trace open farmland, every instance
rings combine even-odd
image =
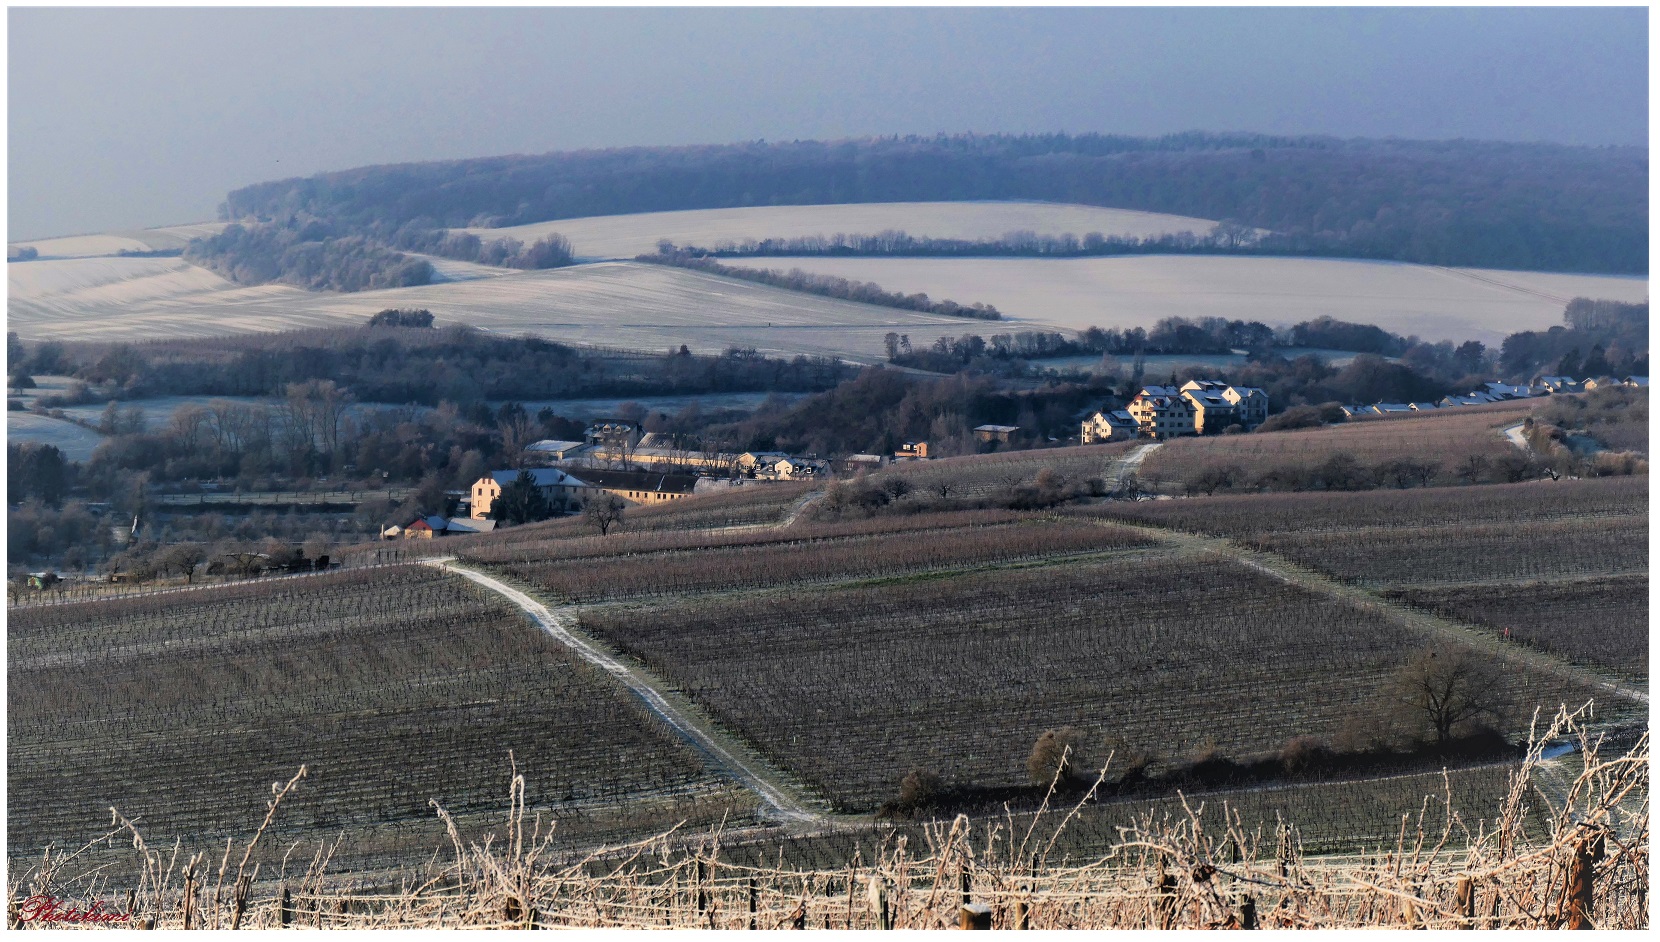
[[[127,600],[14,609],[8,620],[8,854],[34,856],[49,842],[75,845],[99,833],[114,805],[156,839],[187,838],[187,854],[258,826],[269,783],[308,765],[307,781],[284,806],[273,855],[291,842],[347,835],[347,867],[417,862],[444,845],[444,831],[427,800],[436,798],[466,829],[497,820],[506,800],[511,751],[526,780],[529,807],[559,815],[562,846],[648,832],[686,818],[703,825],[743,821],[753,801],[710,776],[700,759],[607,676],[587,666],[494,596],[422,567],[362,571]]]
[[[1025,781],[1025,758],[1041,730],[1072,724],[1097,740],[1112,736],[1167,763],[1184,759],[1211,741],[1222,754],[1239,756],[1276,750],[1294,734],[1334,735],[1423,641],[1387,618],[1293,587],[1220,558],[1204,557],[953,576],[796,594],[769,593],[654,605],[645,613],[626,608],[581,610],[582,627],[631,653],[841,808],[867,810],[893,796],[905,772],[918,768],[981,787],[1018,785]],[[1585,697],[1577,685],[1519,670],[1506,675],[1517,706]]]
[[[242,289],[180,259],[84,259],[10,264],[10,326],[27,340],[135,340],[356,325],[385,308],[425,308],[434,311],[441,324],[467,324],[484,330],[536,335],[552,340],[642,350],[673,350],[684,344],[696,352],[720,353],[730,346],[753,347],[765,354],[840,357],[869,363],[883,360],[883,336],[891,330],[919,337],[964,331],[965,320],[824,298],[670,267],[630,263],[606,263],[430,285],[342,294],[313,293],[278,285]]]
[[[1071,329],[1145,327],[1166,316],[1219,317],[1287,324],[1327,315],[1433,341],[1479,340],[1496,347],[1508,333],[1559,326],[1565,302],[1577,296],[1644,302],[1649,292],[1645,278],[1455,269],[1385,262],[1290,258],[1195,256],[1130,256],[1084,259],[736,258],[722,262],[754,268],[791,269],[873,282],[887,290],[992,304],[1012,321],[1006,329],[1027,329],[1040,325]]]
[[[1019,230],[1048,235],[1099,233],[1108,236],[1145,238],[1187,232],[1203,235],[1215,227],[1215,221],[1182,216],[1071,204],[1019,201],[976,201],[972,202],[909,202],[748,207],[665,212],[555,220],[497,229],[475,228],[464,229],[485,241],[512,237],[528,244],[555,232],[569,239],[580,257],[607,259],[628,258],[656,251],[658,241],[665,238],[679,245],[712,248],[722,244],[774,238],[875,234],[896,229],[917,237],[988,241]]]
[[[1307,467],[1320,464],[1339,454],[1347,454],[1368,468],[1396,459],[1426,460],[1438,463],[1437,481],[1456,481],[1457,466],[1470,455],[1479,455],[1491,462],[1515,453],[1500,431],[1526,417],[1533,407],[1526,399],[1502,403],[1356,421],[1308,429],[1235,435],[1174,438],[1150,454],[1139,471],[1143,480],[1184,481],[1208,466],[1236,465],[1252,478],[1282,467]]]
[[[42,258],[52,259],[109,256],[114,256],[121,252],[147,252],[183,249],[190,239],[212,235],[223,229],[225,223],[211,222],[138,230],[128,230],[105,233],[53,238],[10,243],[10,248],[34,248]]]

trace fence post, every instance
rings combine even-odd
[[[1604,840],[1601,831],[1582,837],[1576,848],[1569,875],[1567,891],[1568,897],[1568,910],[1565,928],[1572,930],[1593,929],[1595,868],[1604,855]]]
[[[291,925],[293,914],[291,897],[289,888],[284,884],[281,888],[279,900],[279,926],[286,929]]]
[[[1158,892],[1157,909],[1160,929],[1168,930],[1172,928],[1175,922],[1176,908],[1176,877],[1166,872],[1166,863],[1161,855],[1158,864]]]
[[[1469,930],[1474,928],[1475,900],[1473,877],[1466,874],[1458,879],[1456,887],[1456,907],[1459,915],[1458,924],[1459,929]]]
[[[756,877],[752,874],[748,880],[749,910],[749,929],[753,931],[757,929],[757,919],[758,903]]]
[[[987,903],[971,902],[962,904],[960,915],[960,928],[964,930],[989,930],[991,926],[992,909]]]

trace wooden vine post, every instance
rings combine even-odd
[[[1573,930],[1594,929],[1594,909],[1595,868],[1604,856],[1605,847],[1603,834],[1598,831],[1579,839],[1570,867],[1567,891],[1567,908],[1565,928]]]

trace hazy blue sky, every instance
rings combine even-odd
[[[11,9],[9,23],[9,239],[211,219],[225,192],[242,184],[376,163],[611,146],[945,132],[1089,131],[1154,134],[1191,129],[1630,144],[1647,142],[1647,9],[721,9],[589,10],[555,9]]]

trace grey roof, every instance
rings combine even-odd
[[[557,485],[580,486],[585,482],[576,479],[563,470],[555,468],[527,469],[537,487],[549,487]],[[521,472],[517,470],[499,470],[491,472],[490,476],[496,483],[505,486],[513,482]]]
[[[1140,395],[1146,397],[1158,397],[1163,396],[1170,397],[1179,396],[1181,391],[1177,386],[1169,386],[1151,385],[1142,387]]]
[[[549,452],[564,451],[586,447],[586,443],[573,441],[554,440],[548,439],[538,441],[526,447],[527,451]]]
[[[452,534],[480,533],[493,531],[497,525],[497,521],[469,518],[450,518],[447,522],[447,531]]]

